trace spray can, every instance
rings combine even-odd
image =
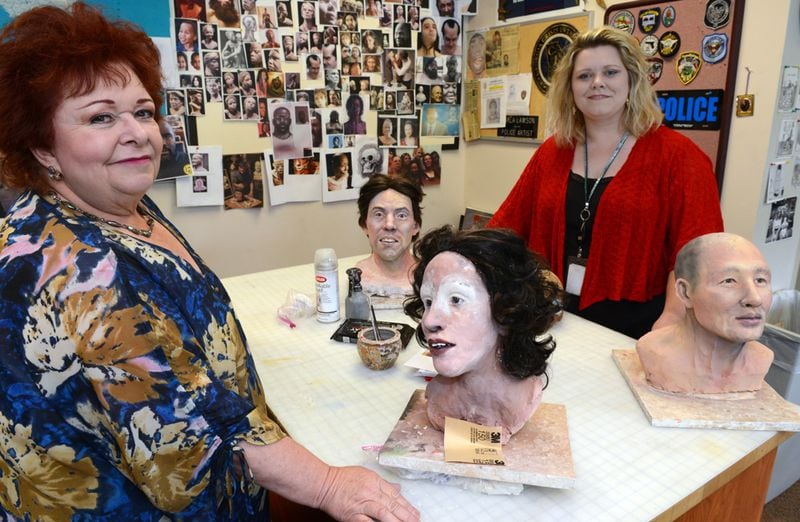
[[[317,310],[317,321],[327,323],[338,321],[340,317],[339,306],[338,267],[338,261],[334,249],[330,248],[316,249],[314,258]]]
[[[345,300],[345,317],[348,319],[354,319],[369,320],[370,316],[369,301],[367,295],[363,293],[361,283],[361,276],[362,272],[360,268],[354,267],[346,270],[349,280],[349,289],[347,298]]]

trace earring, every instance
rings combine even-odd
[[[63,179],[63,175],[62,172],[58,171],[54,166],[48,166],[47,169],[48,173],[48,177],[53,181],[59,181]]]

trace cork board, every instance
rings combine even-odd
[[[503,129],[488,128],[479,130],[481,139],[488,138],[527,142],[542,141],[545,136],[545,127],[548,83],[561,52],[572,41],[573,35],[586,31],[592,26],[592,12],[569,16],[559,17],[523,24],[512,24],[467,32],[467,60],[469,60],[469,42],[475,33],[481,34],[487,43],[487,61],[490,61],[495,33],[499,33],[503,39],[517,42],[513,48],[503,47],[502,56],[509,55],[510,61],[509,66],[492,67],[487,65],[486,73],[481,77],[489,79],[507,75],[526,74],[533,75],[529,87],[528,116],[536,117],[535,136],[523,138],[504,136]],[[468,81],[477,79],[469,67],[465,67]],[[509,127],[508,117],[505,128]]]
[[[718,187],[722,188],[730,122],[735,99],[734,91],[742,22],[744,11],[744,0],[699,0],[692,2],[669,1],[636,1],[617,4],[605,11],[604,23],[627,30],[642,43],[643,50],[649,50],[655,44],[656,52],[651,58],[663,61],[661,75],[653,84],[665,113],[665,124],[687,136],[708,155],[714,166]],[[699,67],[696,75],[687,83],[688,75],[681,79],[679,67],[688,71],[695,66]],[[686,53],[696,53],[697,58],[694,65],[691,57],[682,58]]]

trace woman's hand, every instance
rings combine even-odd
[[[420,519],[418,511],[401,495],[399,486],[385,481],[372,471],[359,467],[333,467],[326,464],[288,436],[272,444],[259,446],[243,442],[239,444],[244,449],[247,462],[256,483],[292,501],[325,511],[337,519],[343,521],[368,522],[373,519],[385,522],[410,521],[414,522]]]
[[[347,521],[366,521],[374,520],[394,522],[399,521],[415,521],[420,519],[419,513],[400,493],[400,487],[384,480],[375,473],[365,468],[357,467],[330,467],[325,480],[319,501],[319,507],[338,520]]]

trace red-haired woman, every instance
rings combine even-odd
[[[399,490],[363,468],[332,468],[286,436],[268,415],[263,392],[242,332],[221,283],[146,195],[158,172],[162,149],[158,108],[162,105],[159,53],[147,34],[127,23],[110,23],[96,10],[79,1],[67,10],[40,6],[16,17],[0,34],[0,128],[1,184],[24,190],[0,226],[0,421],[3,457],[0,461],[0,510],[18,520],[161,520],[265,520],[265,488],[343,519],[363,515],[382,519],[391,510],[405,520],[419,517],[399,494]]]

